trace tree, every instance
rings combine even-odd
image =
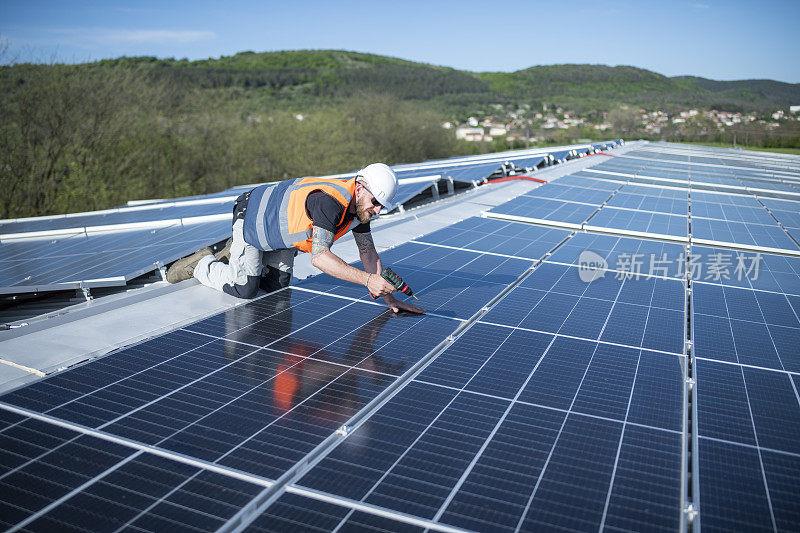
[[[630,137],[634,136],[640,123],[640,117],[638,112],[634,109],[626,106],[622,106],[609,112],[607,118],[612,125],[613,129],[615,135],[621,137]]]

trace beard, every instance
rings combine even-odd
[[[360,223],[364,224],[370,221],[372,215],[360,206],[356,206],[356,217]]]

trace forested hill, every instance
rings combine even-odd
[[[352,96],[360,91],[383,92],[403,99],[430,101],[440,107],[463,109],[495,103],[551,104],[580,109],[608,109],[622,103],[650,108],[684,108],[689,107],[765,111],[800,103],[800,85],[767,80],[716,81],[692,76],[667,77],[647,70],[628,66],[580,65],[560,65],[536,66],[514,72],[488,72],[476,73],[377,55],[335,50],[263,52],[244,52],[228,57],[194,61],[140,57],[108,60],[77,66],[84,69],[105,66],[149,71],[155,76],[206,89],[244,89],[263,98],[295,101],[305,104],[321,99]]]
[[[591,121],[582,127],[542,130],[537,134],[552,144],[566,144],[580,138],[634,135],[639,119],[635,106],[672,113],[693,108],[764,113],[800,103],[800,85],[764,80],[724,82],[692,77],[667,77],[640,68],[593,65],[537,66],[510,73],[493,72],[475,73],[376,55],[342,51],[294,51],[262,53],[243,52],[230,57],[195,61],[143,57],[114,59],[82,64],[16,64],[0,67],[0,182],[4,187],[0,200],[0,219],[104,209],[135,199],[180,197],[219,191],[235,185],[309,175],[333,174],[358,168],[370,162],[407,163],[509,148],[504,137],[481,143],[458,141],[452,129],[441,128],[442,121],[510,114],[520,107],[533,110],[562,106]],[[785,121],[781,130],[744,131],[745,137],[794,147],[796,122]],[[601,111],[615,117],[613,133],[592,128],[602,119]],[[630,103],[635,109],[616,109]]]

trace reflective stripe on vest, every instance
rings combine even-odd
[[[337,223],[334,241],[347,233],[350,223],[343,225],[347,214],[347,209],[355,190],[355,178],[349,179],[298,178],[284,181],[277,185],[262,185],[252,191],[245,216],[244,227],[244,237],[246,242],[264,251],[295,247],[304,252],[311,252],[313,220],[308,216],[305,206],[308,195],[316,191],[326,192],[344,207],[341,218]]]

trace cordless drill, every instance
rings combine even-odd
[[[388,267],[384,267],[381,273],[381,277],[394,287],[397,290],[407,295],[419,300],[413,293],[409,286],[395,273]],[[369,292],[370,297],[374,300],[378,297]]]

